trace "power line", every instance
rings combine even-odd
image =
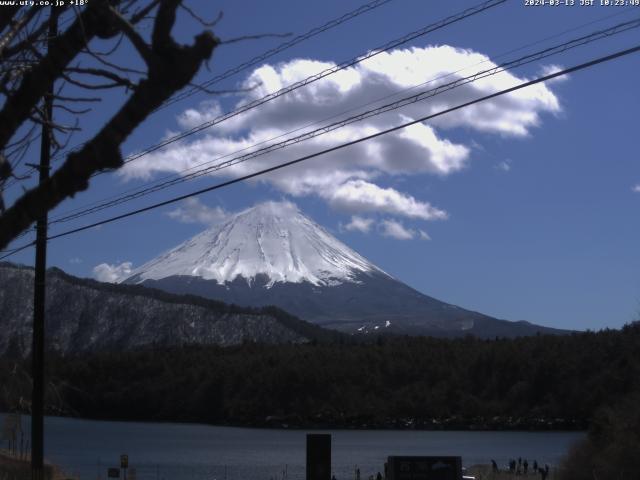
[[[217,117],[171,137],[140,152],[130,155],[123,161],[127,164],[171,144],[195,134],[266,103],[312,83],[333,74],[415,39],[476,14],[506,2],[506,0],[488,0],[412,32],[391,41],[366,53],[343,62],[265,96],[248,103],[237,109]],[[91,177],[95,177],[110,171],[95,172]],[[78,209],[68,211],[72,212]]]
[[[48,237],[47,240],[56,239],[126,218],[189,198],[251,179],[313,158],[357,144],[403,129],[409,126],[429,120],[470,106],[503,95],[558,77],[572,73],[640,51],[640,45],[594,59],[590,61],[549,74],[465,103],[434,113],[386,130],[348,142],[287,162],[199,190],[142,208],[87,225],[73,229]],[[1,260],[33,245],[33,242],[14,249],[10,253],[0,257]]]
[[[1,251],[6,254],[2,256],[0,256],[0,260],[2,260],[11,256],[30,247],[35,245],[36,243],[37,242],[33,241],[29,243],[13,249]]]
[[[614,17],[619,16],[628,12],[635,9],[632,7],[630,7],[625,9],[602,17],[579,25],[565,30],[556,34],[511,50],[503,53],[494,58],[501,58],[507,55],[541,43],[552,39],[557,38],[570,32],[578,30],[587,26],[607,20]],[[80,144],[57,155],[55,155],[53,159],[54,161],[64,155],[66,155],[82,147],[86,142]],[[3,187],[6,189],[19,182],[15,180],[9,182]],[[254,145],[254,146],[258,145],[267,141],[273,140],[280,137],[280,136],[273,138],[269,139]],[[453,72],[443,76],[444,77],[448,76],[452,74],[467,69],[465,68],[454,72]],[[25,174],[28,175],[36,169],[32,169]],[[79,209],[73,209],[67,212],[70,213]],[[402,91],[410,90],[412,88],[416,88],[421,85],[407,89]],[[296,129],[287,133],[292,133],[300,129]],[[478,62],[481,64],[487,62],[486,61]],[[197,167],[192,167],[186,170],[190,170]],[[309,126],[314,124],[319,122],[315,122],[309,125]],[[376,102],[372,102],[365,105],[368,105]],[[352,110],[347,111],[342,113],[347,113]],[[332,116],[327,119],[333,118]],[[106,197],[109,198],[115,198],[113,197]],[[441,78],[439,77],[433,80]],[[99,174],[103,172],[98,172]]]
[[[494,93],[411,121],[388,129],[311,154],[234,179],[219,183],[215,185],[135,210],[97,222],[50,236],[47,240],[52,240],[110,223],[177,202],[192,197],[238,183],[329,153],[385,135],[405,128],[473,105],[482,102],[558,77],[572,73],[640,51],[640,45],[594,59],[590,61],[549,74]]]
[[[75,212],[85,211],[95,205],[103,204],[110,200],[119,203],[125,193],[127,198],[132,195],[137,197],[139,193],[155,186],[172,178],[180,178],[180,175],[216,161],[247,150],[296,132],[311,126],[316,125],[367,106],[372,105],[386,99],[442,79],[471,68],[489,62],[487,59],[434,78],[420,84],[396,92],[359,106],[305,125],[246,147],[193,166],[170,175],[165,176],[137,187],[126,190],[120,194],[109,196],[100,200],[67,211],[54,218],[54,220],[63,220]],[[497,55],[493,58],[499,59],[508,55],[562,36],[566,34],[626,13],[635,9],[631,7],[570,28],[555,34],[510,50]]]
[[[631,29],[640,27],[640,18],[626,22],[539,51],[453,81],[358,114],[302,134],[231,159],[215,165],[198,170],[185,176],[175,178],[135,192],[62,217],[55,219],[50,223],[62,223],[133,200],[164,189],[246,161],[327,133],[350,124],[422,101],[469,83],[558,54]]]
[[[161,109],[195,94],[219,82],[244,70],[260,63],[308,39],[365,13],[381,6],[392,0],[374,0],[336,19],[330,21],[319,27],[315,27],[309,31],[279,45],[243,63],[220,74],[188,91],[182,92],[173,98],[168,100],[161,106],[157,110]]]
[[[367,53],[357,56],[281,89],[253,101],[231,112],[224,114],[171,137],[142,151],[132,155],[125,159],[124,163],[127,164],[168,145],[192,135],[264,104],[298,89],[309,85],[319,80],[362,62],[432,32],[453,24],[506,2],[506,0],[488,0],[419,29],[371,50]],[[106,172],[97,172],[95,176]]]
[[[125,164],[174,142],[203,130],[234,116],[238,115],[294,90],[310,84],[320,79],[356,64],[360,62],[431,32],[506,2],[506,0],[488,0],[437,22],[405,35],[371,51],[363,56],[354,58],[348,61],[319,73],[248,104],[237,110],[208,122],[151,147],[126,159]],[[328,23],[323,26],[313,30],[328,29],[327,25],[337,22],[343,22],[391,0],[385,0],[381,3],[378,1],[372,2],[349,13],[337,20]],[[100,174],[106,172],[97,172],[92,177]],[[66,154],[75,149],[70,149]]]
[[[204,89],[268,59],[294,46],[319,34],[329,30],[350,20],[392,1],[393,0],[373,0],[337,18],[331,20],[302,34],[298,35],[294,38],[281,44],[274,48],[270,49],[255,57],[238,65],[187,91],[180,93],[169,99],[154,111],[157,111],[188,97]],[[84,142],[76,146],[67,150],[56,157],[66,155],[83,147],[88,142]]]

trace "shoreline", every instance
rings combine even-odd
[[[585,432],[589,429],[587,425],[580,426],[573,422],[560,419],[556,422],[548,421],[536,424],[515,422],[508,424],[468,424],[457,421],[431,421],[414,422],[408,425],[402,420],[374,423],[357,424],[323,423],[318,422],[300,423],[287,422],[285,418],[275,418],[258,422],[240,422],[210,423],[193,419],[140,419],[68,415],[57,413],[45,413],[45,417],[86,421],[122,423],[197,425],[216,427],[292,431],[302,430],[319,431],[323,430],[344,431],[417,431],[450,432],[516,432],[539,433]],[[5,415],[9,413],[19,413],[27,419],[31,416],[29,412],[6,412],[0,411],[0,415]],[[575,425],[571,429],[568,425]]]
[[[493,472],[491,465],[485,464],[481,464],[477,465],[473,465],[467,468],[465,474],[475,476],[476,480],[503,480],[524,479],[540,480],[541,477],[539,473],[535,473],[533,470],[529,470],[527,474],[522,473],[518,474],[502,469],[497,472]],[[553,480],[557,478],[557,465],[550,468],[548,476],[545,478],[548,480]]]

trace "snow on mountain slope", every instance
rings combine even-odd
[[[268,279],[267,288],[278,282],[300,283],[305,281],[317,286],[328,286],[357,281],[356,277],[362,273],[378,273],[387,274],[331,235],[320,226],[301,213],[294,204],[287,202],[265,202],[235,215],[222,224],[210,228],[136,269],[123,281],[129,283],[141,283],[147,280],[158,280],[173,276],[192,276],[216,281],[220,284],[231,282],[239,276],[250,282],[258,275],[266,275]]]

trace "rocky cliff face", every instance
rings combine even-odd
[[[217,344],[225,346],[239,344],[245,341],[258,341],[270,343],[303,342],[314,336],[305,331],[304,322],[289,318],[287,322],[265,311],[243,309],[201,299],[176,296],[135,286],[103,284],[95,281],[75,278],[57,269],[49,269],[47,276],[46,319],[47,346],[64,354],[106,350],[124,350],[153,345]],[[14,354],[26,355],[30,351],[33,308],[33,283],[34,271],[30,268],[0,263],[0,355],[11,349]]]

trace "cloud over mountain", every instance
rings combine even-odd
[[[116,283],[130,275],[132,270],[132,262],[123,262],[119,264],[110,264],[104,263],[97,265],[92,269],[93,277],[99,281],[112,283]]]
[[[368,233],[373,225],[374,221],[373,219],[355,215],[351,217],[351,221],[347,224],[342,227],[348,231],[357,231],[363,233]]]
[[[180,222],[185,223],[196,223],[206,225],[211,225],[225,219],[228,214],[220,207],[210,207],[204,204],[196,197],[189,197],[182,204],[171,211],[167,212],[167,216]]]

